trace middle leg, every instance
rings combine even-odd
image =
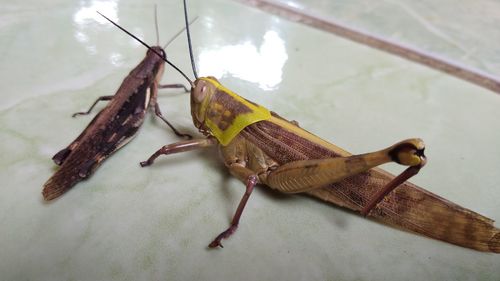
[[[244,194],[240,201],[240,202],[230,224],[229,228],[228,228],[217,236],[209,245],[208,247],[211,248],[219,247],[224,248],[220,240],[229,238],[236,230],[239,224],[240,219],[244,209],[251,194],[255,186],[258,182],[258,176],[254,174],[252,170],[239,166],[233,166],[229,169],[231,169],[233,173],[238,173],[240,178],[245,174],[247,174],[246,179],[246,189]]]

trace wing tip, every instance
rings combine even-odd
[[[495,253],[500,253],[500,230],[497,230],[497,231],[488,242],[488,246],[491,251]]]
[[[65,188],[64,186],[54,184],[49,180],[44,186],[42,193],[43,199],[46,201],[50,201],[60,196],[69,188]]]
[[[78,182],[82,179],[77,176],[64,175],[56,171],[56,174],[51,177],[43,186],[42,194],[44,201],[50,201],[59,197],[70,189]]]

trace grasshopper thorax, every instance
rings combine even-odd
[[[191,91],[191,111],[194,125],[204,134],[214,136],[223,145],[227,145],[242,130],[246,127],[256,122],[269,119],[271,115],[268,109],[245,99],[220,84],[218,80],[213,77],[203,77],[195,80],[194,85]]]

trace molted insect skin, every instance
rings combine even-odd
[[[103,160],[130,141],[134,136],[143,122],[151,98],[149,89],[154,82],[157,75],[162,73],[164,64],[163,60],[155,53],[148,51],[146,56],[138,66],[134,68],[124,80],[113,98],[103,110],[99,112],[75,141],[53,157],[55,162],[61,166],[57,172],[44,184],[43,195],[45,200],[51,200],[58,197],[68,190],[77,183],[91,175]],[[156,45],[155,50],[161,54],[163,50]]]

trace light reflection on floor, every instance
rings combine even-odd
[[[256,46],[252,41],[247,41],[241,44],[233,45],[228,45],[214,49],[206,49],[202,50],[199,56],[199,69],[201,75],[208,74],[215,77],[222,77],[228,75],[242,79],[247,81],[256,83],[262,90],[270,90],[279,85],[282,79],[282,70],[288,58],[288,56],[284,41],[276,31],[267,31],[263,36],[262,45]],[[263,69],[262,65],[267,65]]]

